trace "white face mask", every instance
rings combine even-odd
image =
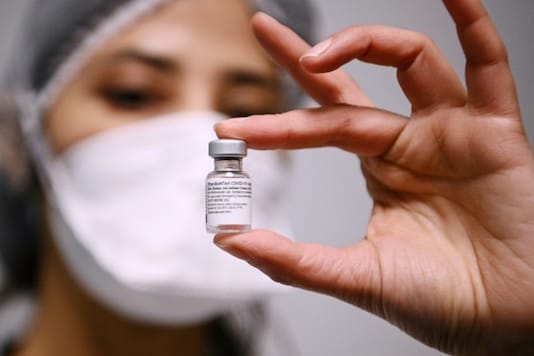
[[[213,161],[207,154],[208,142],[215,138],[212,128],[214,123],[222,119],[220,115],[210,112],[186,112],[142,121],[98,134],[74,145],[55,159],[45,160],[42,169],[50,182],[49,195],[50,204],[49,215],[51,228],[57,244],[73,274],[94,296],[117,312],[142,321],[161,324],[172,324],[198,322],[241,307],[283,289],[254,268],[243,262],[228,255],[212,244],[212,236],[205,232],[204,201],[204,185],[206,174],[213,169]],[[243,165],[253,180],[253,227],[265,227],[289,233],[287,218],[283,208],[284,188],[287,184],[288,172],[287,162],[281,153],[250,151]]]

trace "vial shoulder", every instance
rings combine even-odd
[[[234,179],[238,178],[245,179],[250,179],[250,176],[245,172],[241,171],[237,172],[233,171],[213,171],[208,174],[206,179],[222,178],[229,179]]]

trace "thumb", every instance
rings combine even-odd
[[[233,255],[246,261],[261,270],[275,281],[285,284],[333,296],[350,303],[367,309],[371,307],[370,302],[375,302],[380,295],[381,278],[377,255],[373,246],[366,240],[353,246],[340,249],[314,244],[294,242],[282,236],[272,232],[263,230],[256,230],[248,233],[235,235],[221,234],[215,236],[214,241],[216,245]]]

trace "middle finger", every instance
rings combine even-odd
[[[300,64],[299,59],[310,47],[307,43],[296,34],[292,30],[278,22],[273,18],[263,13],[257,13],[253,18],[252,22],[254,31],[256,36],[265,49],[267,50],[277,63],[287,70],[291,75],[309,95],[319,103],[323,105],[329,105],[341,103],[362,106],[372,106],[371,101],[350,76],[340,70],[329,73],[314,74],[307,71]]]
[[[464,106],[466,101],[466,95],[462,84],[454,70],[431,39],[423,34],[415,32],[391,27],[379,26],[354,26],[338,33],[327,40],[330,45],[318,55],[304,55],[301,61],[305,68],[316,73],[323,73],[335,70],[342,65],[354,59],[380,65],[396,67],[399,82],[405,94],[411,103],[414,111],[443,106]]]

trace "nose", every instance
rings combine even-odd
[[[206,110],[215,111],[217,110],[216,99],[216,86],[215,84],[197,77],[196,79],[187,80],[183,82],[182,91],[180,97],[179,109],[183,111],[190,110]]]

